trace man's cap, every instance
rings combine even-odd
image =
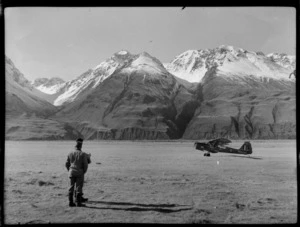
[[[78,143],[82,143],[83,141],[83,139],[81,138],[79,138],[75,141]]]

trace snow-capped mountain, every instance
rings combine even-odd
[[[146,52],[142,52],[141,54],[134,56],[135,57],[131,59],[132,63],[125,68],[127,69],[123,69],[123,72],[128,72],[139,71],[148,72],[154,75],[157,74],[163,74],[168,73],[168,72],[160,61],[154,57],[153,57]]]
[[[202,79],[208,70],[213,67],[217,67],[223,77],[226,76],[230,79],[231,78],[237,79],[237,77],[253,76],[260,81],[263,78],[270,78],[278,80],[290,80],[289,75],[295,68],[295,57],[282,54],[273,54],[265,55],[261,52],[254,52],[245,50],[241,48],[237,48],[223,45],[213,49],[197,50],[189,50],[175,57],[175,59],[169,63],[163,64],[169,72],[178,77],[186,80],[190,82],[202,82]]]
[[[34,81],[32,84],[35,88],[47,94],[51,94],[49,95],[55,94],[65,85],[65,81],[60,78],[56,77],[54,77],[49,79],[47,78],[39,78],[35,80]]]
[[[71,124],[87,138],[92,139],[137,139],[139,138],[158,139],[179,138],[182,134],[186,123],[193,116],[193,112],[199,103],[196,99],[195,95],[183,86],[179,84],[173,75],[167,71],[159,60],[145,52],[136,55],[132,55],[127,52],[121,51],[80,77],[69,86],[76,87],[78,92],[73,96],[66,97],[67,92],[63,94],[66,98],[64,104],[58,112],[53,117],[60,121],[67,121]],[[70,98],[74,101],[69,102]]]
[[[6,56],[5,57],[5,62],[6,78],[6,82],[12,82],[17,84],[22,87],[22,88],[27,90],[30,91],[34,90],[34,87],[29,80],[27,80],[24,76],[15,66],[11,59]]]
[[[39,140],[68,139],[74,139],[83,136],[74,129],[63,122],[56,121],[48,118],[57,111],[57,108],[44,99],[42,98],[44,94],[33,86],[27,78],[20,72],[9,58],[5,56],[5,80],[6,84],[5,89],[5,139],[10,140]]]
[[[56,91],[61,93],[54,102],[54,106],[60,106],[64,104],[69,103],[75,100],[78,95],[84,92],[88,93],[86,92],[88,87],[89,92],[96,88],[98,85],[108,78],[113,74],[118,71],[122,71],[122,73],[131,73],[136,71],[147,72],[153,74],[167,74],[169,73],[164,67],[162,63],[157,59],[144,52],[140,54],[134,55],[125,50],[121,50],[109,58],[92,69],[89,70],[77,78],[62,85],[62,87]],[[146,77],[146,74],[143,76]]]
[[[156,58],[145,52],[135,55],[123,50],[114,54],[109,58],[73,80],[65,82],[56,79],[50,82],[45,77],[32,83],[49,94],[43,93],[37,89],[7,61],[6,71],[7,112],[15,113],[32,112],[39,108],[43,109],[48,103],[43,103],[33,94],[43,94],[48,96],[47,100],[59,107],[48,113],[44,119],[29,119],[27,125],[22,126],[21,135],[19,125],[23,123],[23,118],[16,123],[12,120],[7,132],[14,138],[29,138],[24,132],[28,132],[28,127],[32,127],[35,136],[31,138],[38,138],[39,134],[47,132],[44,138],[61,139],[72,138],[77,135],[81,135],[86,139],[205,139],[224,137],[239,139],[264,139],[295,138],[296,117],[295,96],[295,77],[289,78],[289,74],[295,69],[295,57],[282,54],[265,54],[261,52],[253,52],[238,48],[223,45],[214,49],[196,50],[187,51],[179,55],[170,64],[163,64]],[[56,85],[62,86],[54,89]],[[54,137],[49,136],[54,133]]]
[[[164,65],[167,70],[174,75],[182,79],[186,80],[190,82],[200,82],[202,78],[205,74],[207,70],[205,63],[206,58],[209,54],[209,50],[203,50],[199,51],[195,50],[189,50],[175,57],[175,59],[170,63],[165,63]]]
[[[50,113],[55,110],[55,107],[48,102],[43,98],[43,93],[36,89],[15,66],[9,58],[5,56],[5,74],[6,84],[5,88],[6,96],[6,112],[7,116],[9,115],[13,116],[25,113],[30,114],[35,114],[46,115]]]
[[[271,53],[266,56],[272,60],[270,61],[273,61],[279,65],[289,70],[289,71],[293,71],[295,68],[296,61],[296,57],[291,55],[283,54],[273,53]]]
[[[94,89],[101,83],[116,71],[128,63],[135,56],[124,50],[122,50],[98,65],[92,69],[90,69],[86,72],[81,75],[77,78],[71,81],[66,82],[58,91],[60,94],[54,102],[54,106],[59,106],[74,101],[78,95],[87,90],[87,88]]]
[[[138,70],[152,70],[152,73],[161,73],[165,74],[168,72],[174,75],[178,78],[185,80],[192,83],[200,83],[207,71],[213,67],[217,67],[218,75],[231,80],[240,80],[241,83],[250,76],[254,79],[261,81],[265,79],[269,80],[270,78],[278,80],[294,80],[294,77],[289,78],[290,73],[295,69],[295,56],[290,56],[283,54],[273,54],[265,55],[261,52],[253,52],[231,46],[222,45],[214,49],[196,50],[189,50],[179,55],[170,63],[163,64],[157,59],[145,53],[134,55],[125,50],[120,51],[98,65],[84,73],[80,76],[72,81],[64,82],[55,80],[55,83],[47,80],[44,78],[34,82],[35,87],[41,91],[53,96],[47,98],[47,100],[52,102],[56,106],[60,106],[74,101],[78,95],[83,92],[87,94],[89,89],[95,89],[101,83],[119,70],[125,70],[129,73]]]

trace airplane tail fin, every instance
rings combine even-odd
[[[250,142],[247,141],[245,142],[244,143],[241,147],[240,150],[241,150],[247,154],[252,154],[252,147]]]

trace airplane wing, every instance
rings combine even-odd
[[[227,145],[228,144],[232,142],[228,139],[224,138],[217,138],[219,139],[212,140],[208,142],[210,144],[214,147]]]

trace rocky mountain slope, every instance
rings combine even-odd
[[[61,93],[62,88],[65,86],[66,82],[60,78],[56,77],[52,77],[54,78],[39,78],[33,81],[32,84],[36,89],[40,91],[45,95],[42,97],[52,104],[54,103],[54,102]]]
[[[157,59],[145,52],[135,55],[123,50],[115,54],[103,62],[73,80],[66,82],[56,79],[50,82],[44,79],[36,80],[33,84],[41,90],[48,91],[47,100],[56,106],[57,112],[48,115],[47,120],[52,121],[56,128],[61,127],[57,132],[68,129],[68,139],[75,135],[80,135],[87,139],[194,139],[208,139],[220,137],[226,137],[234,139],[268,139],[295,138],[296,132],[296,126],[295,77],[288,78],[290,74],[295,68],[295,57],[284,54],[265,54],[261,52],[253,52],[238,48],[224,45],[211,50],[194,50],[185,52],[177,56],[171,63],[163,64]],[[57,138],[67,138],[66,133],[62,133]],[[14,135],[18,137],[18,129]]]
[[[10,59],[6,57],[5,60],[5,77],[6,85],[5,83],[6,95],[6,115],[13,115],[25,113],[29,114],[34,113],[40,115],[48,115],[52,113],[55,109],[53,105],[41,98],[44,94],[31,85],[30,81],[28,81],[20,71],[15,67],[13,63]]]
[[[65,123],[52,120],[48,118],[57,111],[57,108],[44,99],[43,100],[44,93],[36,89],[32,85],[16,67],[10,59],[6,57],[5,60],[5,82],[6,80],[5,89],[5,138],[18,140],[21,139],[60,139],[75,138],[79,133],[73,131]]]
[[[176,139],[181,138],[187,124],[192,117],[196,108],[200,103],[196,92],[190,90],[181,84],[165,69],[160,61],[145,52],[137,55],[133,55],[126,51],[122,51],[115,54],[106,61],[98,66],[93,70],[89,70],[76,81],[73,91],[77,92],[63,94],[59,99],[64,101],[64,107],[55,116],[56,118],[70,123],[88,139]]]
[[[203,101],[187,127],[183,136],[184,139],[208,139],[220,137],[226,137],[238,139],[246,139],[295,138],[296,116],[295,77],[288,78],[290,74],[295,68],[295,57],[284,54],[271,54],[265,55],[261,52],[256,53],[237,48],[230,46],[221,46],[211,50],[188,51],[178,56],[170,63],[165,65],[168,70],[175,75],[183,79],[194,82],[199,82],[203,95]]]
[[[220,137],[226,137],[234,139],[296,139],[296,107],[295,82],[286,80],[278,80],[270,78],[260,78],[253,76],[227,75],[217,67],[209,70],[205,75],[200,85],[203,93],[203,101],[200,106],[196,111],[194,116],[187,127],[183,136],[186,139],[208,139]]]
[[[178,77],[186,80],[190,82],[201,82],[202,79],[207,71],[214,66],[220,67],[224,73],[235,75],[250,75],[268,77],[276,79],[281,79],[288,78],[290,73],[295,69],[295,56],[289,56],[291,55],[273,53],[266,55],[261,52],[254,52],[245,50],[241,48],[237,48],[230,46],[222,45],[214,49],[196,50],[189,50],[177,56],[169,63],[163,64],[169,72]]]
[[[64,85],[65,81],[60,78],[56,77],[54,77],[49,79],[47,78],[39,78],[34,81],[32,85],[38,89],[39,90],[43,92],[48,94],[52,94],[57,93],[58,90]]]

